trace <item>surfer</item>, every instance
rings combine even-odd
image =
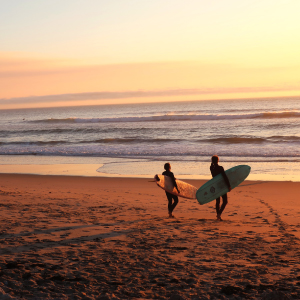
[[[231,186],[227,176],[225,172],[223,167],[218,164],[219,162],[219,158],[217,155],[213,155],[211,159],[212,162],[210,168],[211,173],[213,177],[214,177],[221,173],[228,187],[230,193],[231,189]],[[222,194],[222,204],[220,208],[220,198],[219,196],[216,200],[216,205],[217,219],[221,221],[222,221],[221,215],[225,208],[228,202],[227,195],[227,193],[226,192],[223,196]]]
[[[170,218],[174,218],[174,216],[172,213],[178,203],[178,198],[177,196],[167,192],[167,191],[165,192],[168,200],[168,208],[169,216]],[[173,185],[174,185],[178,192],[179,194],[180,192],[177,186],[176,179],[171,171],[171,167],[170,163],[165,163],[164,167],[165,171],[161,174],[170,177],[172,180]],[[174,203],[172,203],[173,201],[174,198]]]

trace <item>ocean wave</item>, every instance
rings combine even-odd
[[[246,144],[259,145],[263,143],[273,144],[277,143],[286,144],[286,146],[293,143],[300,143],[300,136],[274,136],[266,137],[244,136],[237,137],[231,136],[220,136],[218,137],[202,139],[174,138],[144,138],[140,137],[128,138],[109,138],[80,140],[77,138],[73,141],[59,140],[37,141],[14,141],[0,142],[0,146],[8,147],[9,146],[31,146],[50,147],[62,145],[67,145],[78,146],[86,144],[93,145],[101,144],[108,145],[112,145],[116,144],[125,146],[127,145],[138,146],[143,144],[156,145],[154,144],[163,145],[174,145],[174,143],[178,146],[180,145],[184,148],[194,144],[198,145],[221,144],[238,144],[242,145]]]
[[[54,135],[67,134],[71,135],[76,134],[100,134],[98,133],[105,134],[112,134],[116,132],[116,128],[111,127],[101,128],[88,127],[86,128],[78,127],[68,128],[64,128],[62,125],[61,128],[47,128],[47,126],[43,126],[46,128],[33,129],[19,128],[17,129],[13,128],[10,130],[9,128],[5,130],[0,130],[0,138],[6,138],[7,136],[12,137],[26,136],[35,135],[43,135],[41,136],[51,135],[56,134]],[[117,128],[118,132],[124,134],[129,132],[129,130],[131,134],[142,134],[149,129],[140,127],[138,128]]]
[[[157,147],[154,149],[133,149],[127,148],[119,149],[92,147],[87,147],[83,149],[78,147],[30,147],[8,148],[0,147],[0,155],[30,155],[53,156],[65,156],[70,157],[74,156],[81,157],[98,157],[121,158],[134,158],[153,159],[158,160],[162,158],[165,160],[166,158],[170,160],[174,157],[185,159],[192,157],[196,157],[195,161],[204,157],[209,160],[212,154],[214,153],[209,146],[200,150],[190,149],[185,149],[184,151],[175,149],[171,151],[169,149],[165,149]],[[245,149],[242,151],[238,151],[237,147],[231,147],[231,149],[223,149],[218,151],[218,155],[222,157],[231,157],[235,159],[242,157],[247,157],[250,159],[259,158],[263,161],[270,158],[277,158],[275,159],[282,158],[284,162],[285,160],[295,158],[298,162],[300,158],[300,153],[294,149],[287,150],[283,148],[279,151],[273,151],[270,149],[266,150],[262,153],[261,149]]]
[[[254,144],[258,144],[263,143],[267,141],[268,140],[264,138],[248,137],[218,137],[220,138],[216,138],[201,140],[201,142],[207,142],[216,144],[220,143],[227,144],[247,144],[251,143]]]
[[[103,138],[103,139],[74,141],[75,142],[61,140],[57,141],[32,141],[26,142],[18,141],[4,142],[0,142],[0,146],[21,146],[19,147],[26,146],[54,146],[67,144],[71,145],[90,144],[118,144],[122,145],[131,144],[137,144],[137,145],[145,143],[153,144],[158,143],[158,144],[163,143],[178,142],[183,141],[184,143],[184,140],[176,139],[166,139],[156,138],[152,139],[150,138],[146,139],[140,138]]]
[[[282,143],[286,142],[290,142],[292,143],[297,142],[295,143],[300,142],[300,136],[272,136],[268,138],[269,141]]]
[[[15,142],[0,142],[0,146],[36,146],[55,146],[63,144],[70,144],[70,142],[64,141],[37,141],[25,142],[17,141]]]
[[[242,114],[182,114],[166,114],[162,115],[142,116],[121,117],[109,118],[66,118],[60,119],[54,118],[38,120],[30,121],[28,122],[43,123],[108,123],[133,122],[137,122],[178,121],[217,120],[250,119],[270,119],[293,118],[300,118],[300,112],[290,111],[283,111],[281,112],[269,112]]]
[[[79,143],[95,143],[114,144],[120,144],[137,143],[135,144],[148,143],[150,144],[155,143],[160,143],[179,142],[184,140],[176,139],[162,139],[158,138],[152,139],[130,138],[107,138],[105,139],[100,139],[93,141],[83,141]]]
[[[24,141],[2,141],[0,145],[0,154],[14,155],[19,154],[35,155],[78,156],[132,157],[151,156],[159,157],[178,156],[200,156],[207,155],[208,157],[216,153],[221,156],[249,156],[253,157],[260,156],[270,157],[283,156],[289,156],[300,157],[299,149],[299,144],[300,138],[298,137],[276,135],[268,137],[238,136],[229,136],[225,137],[221,136],[212,137],[212,141],[207,138],[199,140],[199,138],[191,139],[177,139],[176,137],[168,139],[163,137],[159,138],[142,137],[132,138],[105,138],[93,140],[88,138],[85,140],[76,139],[72,140],[62,140]],[[288,141],[281,142],[284,138]]]
[[[251,144],[272,143],[295,143],[300,142],[300,137],[296,136],[280,136],[260,137],[254,137],[248,136],[250,137],[218,137],[209,139],[199,140],[201,142],[205,142],[217,144],[219,143],[222,144]]]

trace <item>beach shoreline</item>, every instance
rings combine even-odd
[[[300,206],[298,200],[299,182],[246,181],[229,193],[229,203],[223,214],[223,222],[217,222],[214,201],[200,206],[196,200],[179,198],[179,203],[174,211],[175,219],[167,218],[167,201],[164,191],[156,186],[151,178],[122,178],[10,174],[0,174],[1,223],[0,294],[17,299],[111,299],[278,299],[300,298],[299,274],[300,270],[299,229]],[[186,180],[197,187],[202,185],[206,180]]]
[[[145,159],[112,158],[94,157],[59,157],[27,156],[0,156],[0,174],[12,174],[43,175],[66,176],[101,177],[120,178],[153,178],[155,174],[162,172],[164,161],[149,161]],[[251,171],[247,179],[253,181],[287,181],[300,182],[300,170],[297,162],[290,163],[289,174],[287,172],[287,162],[269,162],[265,163],[238,161],[222,161],[221,164],[226,169],[239,165],[251,165]],[[196,163],[174,161],[170,160],[172,167],[178,179],[183,180],[211,180],[211,175],[209,169],[210,163],[208,158],[208,162],[200,161]],[[286,170],[282,171],[281,164],[285,164]]]

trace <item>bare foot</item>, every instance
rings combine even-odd
[[[217,216],[217,220],[222,221],[221,215],[218,214]]]

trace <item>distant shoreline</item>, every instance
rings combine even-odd
[[[143,158],[136,158],[88,157],[56,156],[28,155],[0,155],[0,174],[19,174],[69,176],[94,177],[127,178],[153,178],[155,174],[160,174],[163,170],[163,160],[151,160]],[[260,181],[285,181],[300,182],[300,177],[299,162],[262,162],[248,161],[244,160],[240,161],[225,161],[220,163],[226,170],[237,165],[248,165],[252,168],[247,180]],[[173,171],[177,179],[185,180],[208,180],[212,178],[209,169],[210,161],[185,161],[173,160],[171,156],[167,161],[171,162]]]
[[[53,176],[60,177],[58,176],[69,177],[80,177],[103,178],[113,178],[118,179],[122,178],[137,179],[148,179],[152,180],[155,174],[140,175],[124,174],[113,174],[97,172],[96,170],[99,165],[93,164],[61,164],[59,165],[0,165],[0,175],[23,175],[46,176]],[[273,175],[258,174],[252,175],[250,174],[246,181],[280,182],[300,182],[300,180],[293,180],[289,178],[285,178],[281,175]],[[188,181],[200,181],[198,180],[206,181],[211,179],[211,176],[197,175],[178,175],[177,178],[181,180]]]

